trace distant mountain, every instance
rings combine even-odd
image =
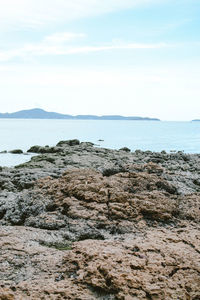
[[[191,121],[194,122],[198,122],[196,121],[200,122],[200,119],[195,119]]]
[[[36,108],[34,109],[26,110],[22,110],[17,112],[11,113],[0,113],[0,118],[6,118],[27,119],[64,119],[85,120],[137,120],[156,121],[160,121],[159,119],[155,118],[150,118],[146,117],[146,118],[130,116],[131,117],[126,117],[118,115],[107,115],[103,116],[89,115],[78,115],[74,116],[66,114],[62,114],[54,112],[48,112],[42,109]]]
[[[53,112],[48,112],[44,110],[37,108],[33,109],[27,110],[22,110],[17,112],[11,113],[0,113],[0,118],[11,118],[28,119],[71,119],[71,117],[70,115],[66,115]]]

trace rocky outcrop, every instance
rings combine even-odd
[[[11,150],[10,153],[15,154],[23,154],[23,151],[20,149],[13,149],[15,150]]]
[[[180,299],[199,299],[200,271],[199,258],[200,248],[199,231],[193,227],[183,224],[179,229],[153,228],[144,233],[129,236],[122,240],[111,239],[103,241],[95,240],[87,240],[76,242],[71,246],[55,232],[25,227],[2,227],[0,239],[0,263],[1,269],[0,278],[1,282],[0,299],[128,299],[159,299],[163,300]]]
[[[21,225],[30,226],[38,228],[53,229],[65,228],[72,240],[83,239],[83,237],[104,239],[110,235],[130,232],[134,231],[138,223],[142,220],[151,226],[152,222],[167,223],[172,222],[176,223],[182,220],[189,219],[195,221],[199,221],[199,203],[200,197],[197,193],[189,196],[178,195],[176,187],[169,183],[159,175],[145,172],[129,172],[119,173],[108,177],[103,175],[99,172],[86,169],[67,171],[57,179],[49,177],[27,184],[28,189],[23,190],[15,194],[5,192],[0,199],[1,206],[0,211],[1,218],[0,223],[3,225]],[[150,167],[145,165],[147,169]]]
[[[97,148],[92,143],[80,143],[76,140],[59,142],[55,147],[40,147],[44,149],[54,149],[45,152],[38,147],[40,155],[32,158],[30,162],[13,169],[1,168],[0,177],[0,299],[128,299],[157,299],[161,300],[182,299],[200,299],[200,241],[199,237],[200,199],[199,155],[186,155],[181,152],[173,154],[136,151],[135,153]]]
[[[130,152],[119,150],[113,150],[96,147],[92,143],[84,142],[81,143],[77,140],[71,140],[67,141],[61,141],[54,147],[44,146],[46,147],[34,146],[27,151],[38,153],[39,155],[32,157],[30,162],[25,163],[16,167],[16,169],[38,169],[44,169],[46,172],[57,169],[60,173],[67,169],[76,168],[90,168],[99,171],[107,176],[126,171],[133,170],[134,172],[134,164],[137,170],[140,165],[151,163],[158,165],[158,167],[163,169],[163,175],[167,181],[172,182],[177,188],[179,193],[188,194],[195,192],[200,192],[200,154],[186,154],[180,151],[176,153],[167,153],[163,151],[159,153],[148,151],[137,150],[134,152]]]
[[[92,240],[75,243],[72,251],[64,257],[64,263],[68,274],[73,274],[73,281],[78,284],[82,284],[89,287],[97,298],[103,295],[109,299],[124,299],[128,298],[133,299],[185,299],[189,298],[194,299],[199,297],[199,289],[200,279],[199,275],[200,267],[197,263],[199,259],[199,251],[197,248],[200,242],[194,238],[198,233],[187,228],[182,235],[181,230],[168,231],[164,229],[147,231],[145,237],[138,236],[122,241],[98,241],[94,244]]]

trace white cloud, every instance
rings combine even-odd
[[[2,31],[6,28],[17,29],[23,27],[38,27],[51,24],[50,25],[60,22],[64,22],[79,18],[97,15],[114,11],[151,3],[154,2],[161,2],[161,0],[0,0],[0,27]]]
[[[147,49],[156,49],[165,47],[169,47],[169,45],[162,43],[146,44],[148,43],[128,43],[116,42],[109,44],[97,46],[73,46],[67,43],[68,42],[74,39],[86,37],[83,33],[78,34],[76,33],[65,33],[58,33],[45,37],[43,41],[37,44],[26,44],[22,47],[17,49],[0,51],[0,61],[8,61],[17,58],[25,59],[38,56],[44,56],[49,55],[54,56],[80,54],[85,54],[95,52],[109,51],[118,50],[126,50]]]
[[[78,38],[84,38],[86,35],[82,33],[76,34],[78,33],[66,32],[64,32],[60,33],[56,33],[46,37],[43,41],[47,43],[60,44],[71,41]]]

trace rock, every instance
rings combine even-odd
[[[20,191],[14,195],[8,194],[0,199],[1,215],[0,223],[3,225],[24,225],[38,228],[56,230],[62,228],[66,228],[73,241],[83,235],[87,238],[104,239],[111,233],[128,232],[138,226],[138,222],[142,220],[154,222],[175,222],[189,218],[195,222],[198,220],[199,208],[198,194],[183,197],[178,195],[175,187],[159,176],[155,174],[149,174],[145,172],[128,172],[120,173],[107,177],[98,172],[90,170],[81,170],[78,169],[65,172],[62,176],[57,179],[49,177],[42,179],[35,183],[31,181],[26,183],[26,190],[23,191],[22,182],[14,189]],[[81,233],[83,227],[84,234]]]
[[[165,154],[164,155],[168,153],[164,150],[163,151],[162,149],[161,154]]]
[[[79,145],[80,143],[81,142],[77,139],[73,139],[73,140],[60,141],[56,146],[61,146],[65,145],[72,146]]]
[[[142,169],[145,164],[154,163],[159,168],[163,170],[163,174],[169,181],[173,181],[174,186],[177,188],[179,193],[191,193],[200,191],[200,186],[195,184],[195,180],[200,179],[200,158],[198,154],[186,155],[182,153],[158,153],[147,151],[136,150],[136,152],[127,152],[94,147],[94,144],[84,142],[73,146],[69,146],[69,141],[60,142],[60,145],[55,147],[47,147],[33,146],[37,148],[30,150],[42,154],[37,158],[33,158],[28,162],[18,166],[15,168],[39,169],[56,168],[60,170],[68,169],[73,167],[84,168],[90,168],[101,171],[102,173],[113,174],[126,170],[127,166],[136,165]]]
[[[91,142],[82,142],[81,141],[80,146],[88,149],[88,147],[93,147],[95,144]]]
[[[62,149],[61,149],[57,147],[51,147],[47,146],[43,147],[36,145],[34,146],[33,146],[29,149],[26,151],[29,153],[57,153],[62,152]]]
[[[66,215],[74,218],[96,220],[102,220],[108,224],[112,223],[111,220],[118,220],[118,222],[126,219],[135,222],[139,216],[149,219],[158,220],[173,219],[173,215],[177,213],[177,203],[176,189],[169,184],[154,175],[148,175],[145,173],[121,173],[108,177],[104,177],[99,173],[87,170],[67,171],[60,179],[52,181],[44,180],[39,181],[39,187],[43,189],[39,193],[45,192],[45,197],[53,195],[55,207],[62,207],[66,211]],[[176,194],[173,199],[170,194]],[[57,193],[58,190],[63,192]]]
[[[30,148],[41,155],[32,157],[31,161],[15,168],[2,168],[0,174],[0,299],[136,299],[159,299],[164,300],[179,299],[199,299],[200,279],[199,275],[200,247],[199,235],[200,207],[200,154],[173,153],[144,151],[128,152],[95,147],[93,143],[81,143],[75,140],[61,142],[56,147],[46,147],[35,146]]]
[[[126,299],[126,297],[133,299],[186,299],[187,294],[189,298],[198,299],[200,278],[198,273],[200,269],[196,262],[199,258],[199,254],[193,247],[197,243],[193,237],[194,231],[191,233],[187,228],[184,235],[175,230],[172,233],[167,230],[157,231],[153,230],[146,233],[146,237],[137,237],[120,242],[114,241],[98,241],[95,243],[89,240],[73,244],[72,250],[65,256],[64,261],[66,265],[65,274],[73,274],[73,280],[77,285],[81,284],[87,286],[91,289],[98,299],[102,295],[109,297],[113,296],[116,299]],[[186,242],[191,239],[191,246]],[[167,246],[165,241],[168,241]]]
[[[124,172],[126,171],[126,167],[125,169],[122,165],[115,164],[117,165],[107,166],[109,165],[102,167],[98,168],[98,172],[99,170],[103,175],[104,176],[108,176],[106,177],[119,173]]]
[[[16,154],[22,154],[24,152],[20,149],[15,149],[10,151],[9,152],[9,153]]]
[[[121,151],[130,152],[131,150],[129,148],[125,147],[121,148],[118,150]]]
[[[153,228],[142,234],[116,241],[112,239],[101,241],[87,240],[76,242],[71,245],[65,240],[64,235],[51,231],[22,227],[1,227],[0,243],[0,278],[1,282],[0,299],[103,299],[145,299],[159,299],[164,300],[179,299],[199,299],[199,270],[199,247],[200,243],[198,230],[188,226],[177,229],[159,229]]]
[[[37,153],[41,153],[40,152],[41,147],[38,145],[34,145],[36,146],[32,146],[29,150],[28,148],[27,152]]]
[[[0,300],[12,300],[16,299],[14,297],[14,293],[10,290],[6,288],[0,288]]]

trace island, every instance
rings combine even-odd
[[[129,120],[150,121],[160,121],[160,119],[154,118],[145,117],[131,116],[111,115],[105,115],[101,116],[93,115],[78,115],[74,116],[69,114],[64,114],[53,112],[48,112],[42,109],[38,108],[33,108],[35,109],[23,110],[12,113],[0,113],[0,118],[7,118],[28,119],[62,119],[83,120]]]

